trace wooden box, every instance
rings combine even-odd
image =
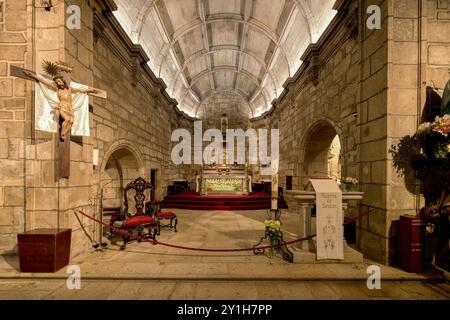
[[[423,265],[425,242],[425,229],[426,225],[424,221],[414,216],[403,215],[400,216],[399,229],[399,266],[403,269],[409,272],[421,272],[423,269]]]
[[[21,272],[55,272],[64,267],[69,263],[70,257],[71,235],[71,229],[36,229],[18,235],[18,248]]]

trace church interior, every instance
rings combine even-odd
[[[0,299],[5,300],[107,300],[334,300],[341,299],[448,300],[450,296],[450,0],[0,0]]]

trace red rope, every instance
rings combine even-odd
[[[211,252],[236,252],[253,251],[256,249],[260,250],[263,249],[270,249],[275,247],[275,245],[261,247],[237,249],[225,249],[203,248],[196,248],[177,245],[162,242],[152,239],[145,238],[128,232],[116,227],[107,224],[89,215],[81,210],[78,210],[80,214],[91,220],[104,226],[115,231],[131,237],[138,240],[151,243],[155,245],[157,244],[168,247],[186,250],[192,251]],[[309,240],[315,237],[316,235],[306,237],[287,242],[284,244],[289,245],[304,241]],[[362,215],[358,218],[350,221],[344,224],[345,225],[351,223],[368,214],[374,210],[370,210]]]

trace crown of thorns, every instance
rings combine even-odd
[[[63,72],[68,73],[73,73],[74,68],[71,66],[65,63],[60,61],[56,63],[44,60],[42,64],[42,67],[46,74],[54,78],[59,77],[63,76],[59,73]]]

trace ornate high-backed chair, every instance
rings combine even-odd
[[[124,191],[124,210],[121,216],[121,223],[120,228],[129,233],[137,234],[142,237],[146,237],[154,239],[159,231],[159,221],[145,212],[145,202],[146,198],[145,191],[149,189],[153,189],[153,186],[140,177],[135,180],[127,184],[127,185]],[[123,245],[121,246],[121,250],[125,249],[128,242],[132,241],[133,237],[123,234],[122,233]],[[130,202],[134,200],[135,204],[134,206],[130,206]]]

